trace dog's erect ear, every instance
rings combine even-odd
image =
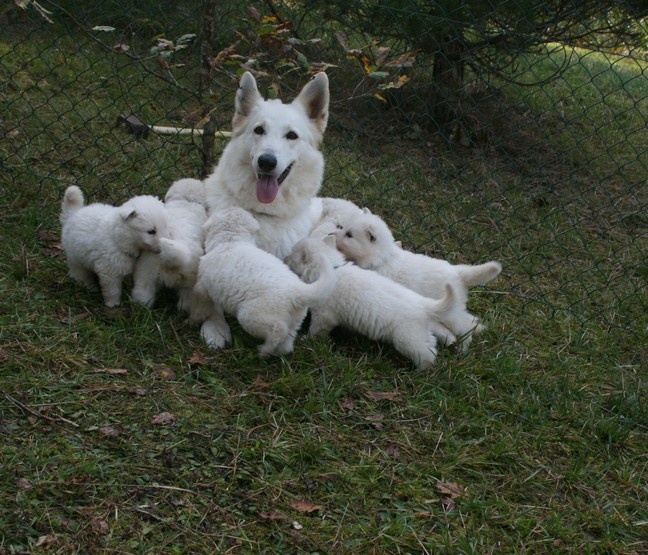
[[[394,243],[397,247],[402,248],[402,242],[399,240],[395,241],[394,242]]]
[[[132,220],[138,216],[136,209],[126,206],[128,207],[122,207],[120,214],[123,220],[126,221]]]
[[[366,215],[370,215],[372,214],[370,210],[366,207],[363,208],[363,213]]]
[[[250,113],[252,109],[255,105],[263,100],[261,95],[258,90],[256,81],[250,72],[245,72],[240,81],[235,100],[235,111],[232,123],[232,129],[235,130]]]
[[[322,135],[327,127],[329,104],[329,82],[326,73],[320,72],[308,83],[304,87],[294,101],[302,105],[307,115],[315,125]]]

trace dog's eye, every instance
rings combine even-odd
[[[350,231],[349,231],[344,235],[348,238],[353,238],[352,232]]]
[[[149,230],[146,232],[150,235],[155,235],[157,232],[155,228]]]
[[[369,236],[370,242],[374,242],[376,241],[376,237],[372,234],[370,233],[368,234]]]
[[[258,135],[263,135],[264,133],[264,129],[262,126],[258,126],[254,128],[254,133]]]
[[[299,138],[296,132],[292,131],[290,131],[286,134],[286,138],[290,140],[295,140]]]

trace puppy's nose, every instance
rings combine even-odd
[[[257,162],[260,169],[265,172],[269,172],[275,169],[277,165],[277,161],[276,157],[272,154],[267,153],[260,155]]]

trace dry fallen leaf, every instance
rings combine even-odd
[[[204,355],[204,354],[198,351],[196,351],[188,358],[187,362],[191,364],[205,364],[207,363],[207,359]]]
[[[464,486],[455,483],[447,482],[442,482],[440,481],[436,483],[436,487],[439,492],[448,496],[453,499],[457,498],[463,494],[465,490]]]
[[[380,414],[371,414],[366,416],[365,415],[365,420],[373,422],[379,422],[383,420],[384,419],[384,415]]]
[[[161,365],[155,367],[155,371],[160,378],[164,380],[173,380],[176,378],[176,374],[174,370],[167,366]]]
[[[322,506],[314,504],[308,501],[300,500],[294,500],[291,504],[292,508],[300,512],[308,514],[315,512],[322,508]]]
[[[92,529],[95,533],[104,534],[108,533],[109,529],[108,524],[104,521],[97,518],[92,518],[90,525]]]
[[[24,490],[32,488],[31,484],[28,480],[24,478],[21,478],[17,480],[17,485],[18,489],[22,489]]]
[[[352,398],[346,398],[342,399],[339,403],[341,408],[350,410],[354,410],[355,408],[355,404]]]
[[[116,436],[120,433],[118,429],[112,426],[107,426],[105,427],[99,428],[99,432],[104,435],[111,436]]]
[[[151,421],[151,424],[158,425],[162,425],[173,424],[176,419],[175,415],[169,412],[162,412],[154,417]]]
[[[400,451],[399,447],[395,444],[393,443],[389,443],[385,449],[385,454],[392,457],[396,458],[400,456]]]
[[[398,391],[385,392],[379,391],[367,391],[366,394],[368,397],[375,401],[387,400],[391,401],[397,399],[401,393]]]
[[[251,384],[255,386],[264,389],[269,388],[272,384],[259,376],[257,376]]]

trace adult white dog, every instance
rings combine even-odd
[[[192,319],[204,321],[201,328],[201,335],[209,347],[220,348],[232,340],[230,331],[224,319],[224,313],[235,316],[242,327],[252,336],[265,340],[259,347],[261,357],[286,354],[292,351],[297,332],[311,304],[324,302],[334,290],[337,277],[330,262],[321,256],[317,265],[320,277],[311,284],[304,283],[277,257],[258,248],[255,244],[255,237],[260,228],[258,221],[248,212],[237,206],[213,213],[205,224],[205,254],[200,261],[195,292],[199,301],[196,305]]]
[[[260,226],[256,242],[260,248],[282,259],[289,254],[294,244],[306,236],[322,216],[322,204],[317,195],[321,187],[325,162],[319,149],[328,120],[329,94],[328,78],[325,73],[319,73],[306,85],[292,102],[284,103],[277,99],[264,100],[257,89],[257,84],[251,73],[247,72],[242,76],[235,100],[235,111],[232,122],[232,138],[224,150],[215,170],[205,181],[207,191],[208,207],[210,213],[234,206],[244,208],[256,218]]]
[[[420,294],[430,298],[440,298],[445,294],[446,284],[451,283],[457,295],[457,302],[452,310],[447,313],[442,321],[461,341],[461,347],[465,350],[470,342],[473,334],[481,331],[483,327],[478,318],[466,310],[469,288],[492,280],[502,271],[500,262],[492,261],[477,265],[459,264],[452,264],[447,261],[408,251],[402,248],[395,240],[391,231],[382,219],[365,208],[347,218],[341,228],[336,230],[337,247],[345,257],[363,268],[372,270],[405,286]]]
[[[60,220],[62,227],[62,247],[67,259],[70,277],[92,289],[96,289],[95,274],[98,278],[105,306],[112,307],[120,304],[123,278],[133,273],[137,257],[144,251],[160,252],[160,240],[168,237],[167,215],[164,205],[158,198],[147,195],[134,197],[118,207],[100,203],[96,203],[84,206],[84,197],[79,187],[74,185],[66,189],[61,206]]]
[[[310,336],[328,331],[339,325],[373,339],[391,342],[398,351],[409,359],[420,369],[428,368],[434,363],[437,353],[437,337],[442,337],[445,345],[456,341],[453,333],[441,324],[446,312],[452,309],[456,301],[452,287],[447,284],[442,300],[432,300],[372,271],[363,269],[345,260],[344,256],[336,249],[334,235],[321,236],[317,233],[298,242],[286,260],[287,265],[307,282],[311,282],[319,276],[320,259],[323,254],[332,262],[338,278],[334,293],[328,298],[311,306]]]

